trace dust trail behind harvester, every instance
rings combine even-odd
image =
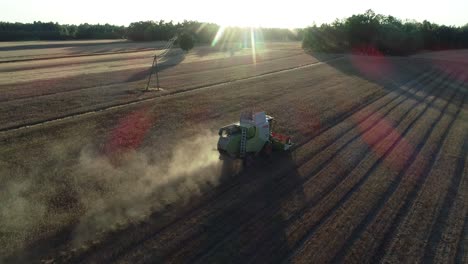
[[[116,157],[98,150],[94,145],[75,150],[66,143],[54,143],[45,150],[47,161],[42,156],[37,159],[38,163],[23,165],[16,168],[0,169],[1,177],[4,181],[0,189],[0,246],[7,249],[2,255],[21,254],[22,248],[34,243],[37,239],[47,237],[70,225],[74,225],[72,246],[76,246],[89,240],[93,240],[105,232],[114,230],[118,227],[133,222],[141,221],[169,204],[184,203],[217,185],[222,174],[223,164],[219,159],[219,154],[215,149],[217,136],[209,132],[205,132],[192,137],[180,140],[171,150],[165,151],[157,145],[151,145],[151,151],[135,150],[120,152]]]
[[[88,150],[83,150],[76,171],[76,184],[81,202],[86,208],[85,212],[76,231],[77,242],[89,239],[97,232],[113,228],[117,224],[124,224],[130,221],[138,221],[148,217],[150,213],[161,209],[166,205],[173,203],[184,203],[189,199],[200,194],[209,187],[217,185],[221,175],[222,165],[218,152],[213,149],[216,143],[217,135],[207,133],[181,141],[175,146],[168,160],[158,160],[150,163],[149,155],[133,151],[122,154],[117,165],[108,156],[100,156]]]

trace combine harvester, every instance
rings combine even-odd
[[[220,159],[230,158],[233,159],[242,159],[245,166],[250,166],[254,161],[255,157],[263,154],[269,157],[273,151],[287,151],[293,146],[290,137],[272,132],[273,120],[275,119],[264,112],[260,112],[254,113],[250,112],[241,114],[240,122],[223,127],[219,130],[219,138],[217,146],[218,150],[220,153]]]

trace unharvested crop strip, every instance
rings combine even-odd
[[[418,144],[414,154],[406,163],[402,170],[401,170],[387,190],[374,207],[369,212],[363,220],[355,227],[353,232],[334,258],[333,261],[340,262],[344,260],[344,258],[354,243],[359,239],[370,223],[374,221],[379,212],[383,209],[387,202],[400,184],[406,172],[414,161],[431,134],[433,129],[444,115],[445,111],[456,94],[455,92],[449,101],[448,101],[443,110],[439,115],[435,122],[432,124],[431,128],[427,130],[423,140]],[[444,142],[448,132],[453,124],[454,118],[449,124],[443,133],[437,148],[436,151],[430,158],[430,160],[425,168],[426,171],[431,168],[436,157],[436,153],[440,150],[441,142]],[[425,178],[423,176],[418,178]]]
[[[424,263],[433,263],[434,259],[434,254],[445,230],[448,221],[449,213],[453,207],[456,197],[456,196],[464,190],[460,190],[461,186],[460,184],[463,176],[464,167],[466,158],[468,153],[468,135],[465,133],[462,149],[462,153],[458,158],[457,165],[455,171],[455,175],[452,177],[450,185],[446,194],[439,213],[433,225],[433,229],[429,237],[425,248],[424,255],[421,261]]]
[[[401,136],[391,144],[391,145],[385,152],[372,166],[358,182],[341,198],[339,202],[332,207],[332,209],[327,212],[307,233],[303,238],[299,240],[293,248],[293,253],[288,256],[288,259],[292,259],[297,253],[301,252],[306,243],[311,237],[315,232],[320,227],[325,223],[327,219],[333,215],[336,211],[339,208],[349,199],[356,190],[360,188],[369,177],[395,148],[414,126],[417,122],[432,105],[434,102],[440,95],[438,95],[431,99],[430,103],[425,106],[423,110],[416,116],[401,134]],[[439,94],[443,91],[440,89]],[[419,149],[415,151],[417,153]]]
[[[384,256],[385,251],[388,247],[394,237],[393,236],[397,230],[401,223],[407,215],[417,197],[420,190],[424,184],[427,177],[432,168],[433,162],[430,166],[426,166],[422,174],[424,176],[418,178],[413,188],[407,196],[404,204],[396,214],[396,216],[391,223],[381,242],[379,246],[372,257],[372,261],[380,262]],[[399,175],[397,184],[393,187],[387,191],[383,197],[388,199],[398,186],[399,182],[404,175]],[[430,157],[431,161],[435,160],[436,155],[440,150],[443,141],[439,142],[437,151]],[[463,102],[460,107],[457,111],[457,115],[460,113]],[[452,126],[456,118],[454,118],[451,122],[450,126]],[[444,140],[447,135],[448,131],[447,130],[443,137]]]

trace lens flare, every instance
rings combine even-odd
[[[223,35],[225,30],[225,27],[224,26],[220,26],[220,27],[217,32],[211,44],[212,47],[216,46],[216,45]]]
[[[253,28],[250,28],[251,41],[252,57],[252,59],[255,66],[256,64],[256,46],[255,37],[255,33]]]

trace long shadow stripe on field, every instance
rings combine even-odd
[[[454,205],[456,197],[464,190],[460,190],[461,186],[460,184],[462,179],[465,165],[465,160],[467,156],[468,152],[468,136],[465,130],[465,134],[462,148],[461,153],[458,157],[458,159],[454,175],[451,180],[451,182],[446,194],[440,211],[433,225],[433,230],[431,231],[425,248],[424,255],[421,261],[423,263],[433,263],[435,255],[436,250],[441,240],[447,225],[449,214]]]
[[[138,239],[124,247],[123,250],[126,251],[130,250],[132,248],[136,247],[142,242],[163,231],[170,226],[177,222],[198,211],[205,204],[201,204],[193,207],[189,210],[188,210],[172,221],[168,224],[157,230],[145,235],[142,239]],[[366,107],[367,105],[372,103],[385,96],[385,94],[379,97],[370,97],[364,102],[360,105],[351,111],[342,113],[336,117],[329,123],[320,130],[314,137],[314,138],[324,133],[337,124],[341,122],[356,112]],[[223,188],[218,191],[213,195],[211,200],[215,200],[224,193],[234,188],[240,184],[246,177],[239,176],[241,177],[235,177],[230,185],[227,185]],[[406,85],[414,81],[414,82],[418,81],[422,77],[426,77],[430,75],[428,73],[423,74],[403,84]],[[115,258],[125,253],[121,251],[121,253],[115,254]]]
[[[82,116],[120,108],[144,102],[155,100],[159,98],[173,96],[206,89],[213,89],[222,87],[226,85],[241,81],[251,80],[277,74],[293,71],[307,68],[324,64],[326,63],[344,58],[344,56],[339,57],[324,61],[320,61],[300,66],[297,66],[279,70],[272,71],[248,77],[225,81],[212,83],[208,85],[201,85],[179,90],[162,95],[157,95],[145,98],[133,100],[127,102],[108,105],[91,110],[83,110],[70,114],[59,115],[55,117],[43,119],[38,121],[34,121],[26,123],[8,126],[0,128],[0,133],[8,132],[16,130],[28,128],[53,122],[61,121]]]
[[[425,167],[421,177],[418,178],[415,184],[410,192],[407,196],[403,206],[400,208],[385,234],[377,249],[374,253],[371,259],[373,263],[381,262],[383,257],[385,256],[385,252],[394,237],[395,233],[402,222],[408,214],[420,190],[424,184],[426,180],[428,175],[432,169],[434,161],[441,149],[443,140],[446,138],[449,130],[452,126],[460,112],[463,105],[466,95],[465,95],[460,105],[455,118],[451,122],[448,129],[444,133],[442,142],[440,141],[435,152],[434,152],[430,158],[431,162],[429,164],[431,165]],[[390,197],[397,188],[403,176],[404,175],[399,175],[396,180],[396,183],[389,188],[386,192],[382,198],[385,198],[384,203]],[[379,211],[383,205],[379,203],[371,212],[370,218],[374,217],[378,213],[373,210]],[[445,106],[443,114],[447,108]],[[439,118],[441,118],[442,112]],[[429,131],[426,133],[430,133],[430,129]]]
[[[299,184],[294,184],[292,190],[296,189],[304,183],[308,182],[309,180],[313,178],[312,176],[316,174],[329,164],[341,150],[345,149],[348,145],[357,139],[362,135],[357,135],[349,140],[342,146],[335,151],[334,152],[335,154],[315,168],[311,173],[308,173],[309,176],[305,177],[302,181],[299,181]],[[255,218],[248,219],[248,222],[244,223],[240,226],[229,233],[224,237],[223,241],[229,241],[231,235],[235,234],[239,229],[243,228],[256,221],[263,216],[268,209],[271,209],[271,205],[266,207],[262,209],[262,211],[257,213]],[[390,100],[389,102],[375,110],[370,116],[374,115],[374,114],[394,101],[397,101],[398,103],[385,111],[382,118],[388,115],[388,113],[399,106],[403,102],[410,98],[408,97],[404,97],[404,94],[401,94]],[[305,160],[313,159],[314,156],[324,150],[336,141],[332,141],[322,147],[317,151],[308,156]],[[204,252],[203,255],[208,255],[212,252],[216,251],[224,242],[216,243],[215,247],[209,250],[209,252]],[[373,122],[370,126],[361,132],[364,133],[374,128],[377,123],[382,120],[379,119]],[[288,185],[287,177],[282,177],[281,180],[286,182],[278,182],[277,185],[283,187]],[[288,189],[282,190],[279,199],[280,199],[289,194],[287,191],[291,191]],[[337,136],[338,139],[354,128],[354,126]],[[324,196],[334,188],[332,187],[326,189]],[[294,220],[294,216],[291,218],[284,221],[288,223]],[[264,241],[273,241],[272,237],[264,239]],[[403,97],[404,100],[398,102],[397,98]],[[390,133],[390,129],[387,134],[383,135],[384,137]],[[420,83],[420,87],[422,87],[424,83]],[[310,205],[311,201],[306,202]],[[343,173],[343,177],[347,173]],[[203,262],[203,260],[199,260],[199,262]],[[412,109],[410,108],[408,112]],[[252,199],[257,199],[253,197]],[[409,93],[409,90],[406,92]]]
[[[414,161],[425,144],[437,124],[445,114],[448,107],[457,93],[455,92],[447,102],[444,107],[430,127],[423,136],[423,140],[419,142],[411,158],[407,160],[405,164],[384,194],[372,208],[366,216],[354,229],[349,238],[340,249],[332,261],[335,263],[342,262],[344,258],[353,245],[365,231],[367,227],[375,218],[382,209],[398,187],[403,177]],[[437,155],[453,123],[456,118],[456,114],[445,130],[440,139],[435,152],[431,156],[427,166],[423,170],[421,174],[424,176],[417,178],[420,179],[425,178],[427,172],[431,170],[432,166]],[[445,88],[441,86],[441,91]],[[460,111],[460,107],[458,111]]]
[[[429,103],[422,103],[426,105],[423,110],[416,116],[401,134],[401,136],[391,144],[391,145],[384,153],[372,166],[356,184],[341,198],[337,204],[336,204],[311,228],[309,230],[293,247],[292,253],[287,256],[284,260],[289,260],[293,258],[296,254],[302,250],[305,245],[305,242],[310,239],[313,235],[336,211],[339,208],[347,201],[352,197],[353,193],[361,187],[370,176],[388,156],[408,133],[409,133],[414,126],[421,118],[433,104],[436,99],[441,95],[443,90],[441,88],[437,95],[433,97]],[[422,146],[418,145],[418,147],[415,151],[416,155]],[[453,94],[452,99],[453,99],[455,94]],[[432,125],[436,123],[435,120]],[[427,132],[425,136],[428,134]]]

